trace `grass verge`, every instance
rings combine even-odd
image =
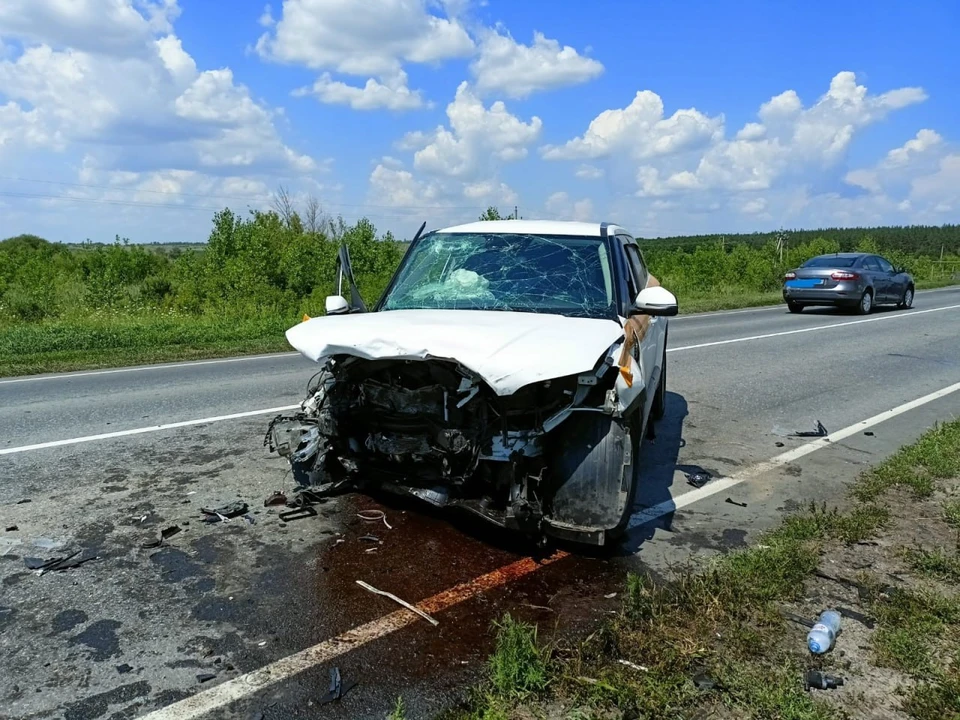
[[[587,639],[570,646],[537,644],[535,626],[506,617],[495,626],[498,642],[488,664],[486,681],[472,692],[468,703],[444,715],[445,720],[505,720],[535,718],[610,718],[701,717],[794,720],[862,719],[895,710],[918,720],[960,719],[960,557],[942,541],[955,537],[958,505],[937,497],[960,479],[960,421],[940,425],[860,478],[851,492],[851,507],[846,512],[815,505],[785,519],[779,527],[762,535],[755,546],[715,558],[704,568],[682,572],[666,583],[635,574],[627,576],[622,609]],[[877,625],[847,619],[835,651],[815,658],[804,652],[805,629],[784,618],[792,607],[808,618],[838,600],[837,592],[846,592]],[[800,678],[811,667],[847,676],[847,688],[830,692],[806,692]],[[922,538],[915,549],[899,550],[904,537]],[[826,576],[821,567],[835,574],[847,572],[858,579]],[[906,575],[911,577],[892,588],[885,582]],[[923,529],[916,526],[932,512],[935,517]],[[825,578],[838,586],[824,590]]]
[[[196,316],[143,312],[133,315],[105,314],[30,324],[0,325],[0,377],[168,362],[289,351],[284,332],[297,321],[278,316],[232,317],[212,315]],[[735,288],[718,288],[709,293],[680,296],[681,314],[776,305],[783,301],[780,292],[759,293],[742,291]]]

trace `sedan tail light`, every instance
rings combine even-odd
[[[797,277],[795,272],[791,271],[790,271],[785,274],[784,279],[794,279]]]
[[[831,274],[830,278],[837,281],[850,280],[854,280],[859,277],[856,273],[845,271],[839,271]]]

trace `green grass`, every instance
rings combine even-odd
[[[280,318],[258,317],[240,319],[209,315],[200,317],[164,314],[141,314],[133,316],[103,316],[69,321],[61,320],[31,325],[0,326],[0,376],[9,376],[228,356],[291,350],[283,332],[296,322]]]
[[[954,527],[960,528],[960,500],[945,500],[942,504],[945,519],[947,523]]]
[[[903,448],[885,462],[865,474],[854,489],[854,496],[861,501],[871,501],[880,497],[889,490],[896,487],[909,489],[917,498],[930,497],[935,490],[937,481],[960,476],[960,420],[941,424],[923,436],[917,443]]]
[[[909,549],[906,553],[911,566],[915,571],[927,576],[955,583],[960,582],[960,558],[955,554],[949,554],[942,547],[931,549]]]
[[[499,697],[521,699],[545,689],[549,678],[545,651],[538,646],[536,626],[515,620],[508,614],[495,624],[497,635],[496,648],[489,661],[490,679],[493,690]]]
[[[388,716],[387,720],[407,720],[405,703],[402,696],[399,695],[392,711]]]
[[[918,720],[960,720],[960,669],[955,663],[948,671],[938,678],[922,680],[907,692],[907,696],[903,704],[903,709]]]
[[[883,666],[892,667],[918,679],[927,679],[938,673],[935,649],[937,645],[956,637],[960,620],[960,606],[954,598],[946,597],[931,590],[913,591],[901,589],[888,598],[878,597],[872,605],[879,626],[873,638],[874,651],[878,661]]]

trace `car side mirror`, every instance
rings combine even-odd
[[[347,300],[339,295],[335,295],[331,296],[328,296],[325,301],[325,311],[327,315],[340,314],[347,312],[349,308]]]
[[[640,314],[654,316],[677,316],[679,309],[676,297],[664,288],[659,286],[645,288],[639,293],[630,312],[631,315]]]

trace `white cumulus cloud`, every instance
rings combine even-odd
[[[481,35],[479,54],[470,66],[479,93],[497,92],[511,98],[524,98],[536,92],[584,83],[599,76],[605,70],[600,62],[582,55],[571,46],[561,46],[557,40],[546,38],[543,33],[535,32],[531,46],[519,43],[507,32],[502,33],[491,29]]]
[[[400,71],[383,82],[370,77],[362,87],[352,85],[339,81],[334,81],[329,73],[323,73],[311,87],[301,88],[294,92],[295,96],[313,95],[322,103],[346,105],[356,110],[366,110],[385,109],[397,111],[419,109],[426,105],[420,90],[412,91],[407,85],[407,77],[406,72]]]

